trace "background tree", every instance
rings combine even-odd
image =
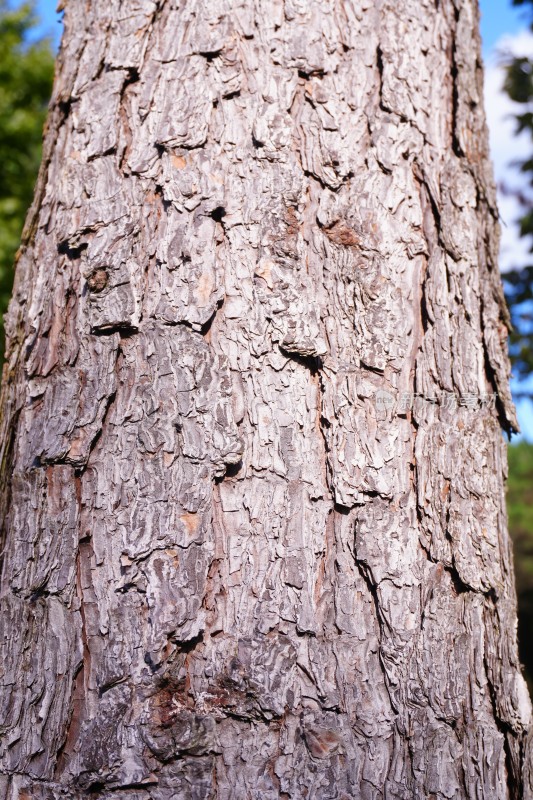
[[[503,488],[506,454],[502,431],[517,427],[508,387],[506,313],[497,264],[497,214],[482,104],[482,78],[476,0],[353,0],[181,2],[66,2],[65,27],[40,176],[23,239],[7,324],[8,344],[1,417],[0,788],[9,800],[96,797],[125,800],[413,798],[507,800],[530,796],[530,702],[518,660],[514,583]]]
[[[33,198],[34,187],[41,159],[42,134],[52,87],[54,59],[50,42],[46,37],[35,40],[34,33],[37,23],[33,3],[25,3],[15,10],[8,7],[6,0],[0,0],[0,353],[4,354],[4,334],[3,317],[11,294],[15,254],[19,245],[25,216]]]

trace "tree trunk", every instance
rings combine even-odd
[[[0,678],[2,797],[15,800],[97,797],[118,800],[435,799],[507,800],[532,796],[528,750],[531,708],[517,656],[515,592],[504,501],[505,447],[502,431],[517,426],[508,390],[507,321],[497,268],[498,225],[483,109],[476,0],[224,0],[69,0],[37,198],[27,223],[8,320],[9,350],[4,376],[2,486],[4,500]]]

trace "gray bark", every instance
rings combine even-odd
[[[16,800],[97,797],[117,800],[396,799],[507,800],[533,796],[529,765],[530,701],[518,662],[512,561],[504,507],[505,431],[517,427],[508,389],[507,318],[497,270],[498,224],[483,108],[476,0],[91,0],[69,0],[37,196],[25,230],[7,325],[9,341],[2,405],[2,578],[0,623],[1,797]],[[404,395],[418,394],[411,409]]]

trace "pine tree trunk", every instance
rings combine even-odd
[[[498,227],[483,108],[476,0],[91,0],[69,0],[41,175],[20,251],[15,292],[8,318],[9,346],[3,392],[0,796],[13,800],[97,797],[117,800],[434,799],[514,800],[532,796],[528,750],[530,702],[517,657],[515,591],[504,504],[505,444],[502,432],[517,426],[508,390],[507,321],[497,269]]]

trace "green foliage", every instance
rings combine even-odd
[[[509,476],[507,494],[507,503],[510,533],[513,540],[516,581],[519,609],[519,635],[521,659],[526,667],[529,678],[533,680],[533,639],[531,635],[533,628],[533,456],[533,444],[523,441],[508,448],[509,466]]]
[[[34,186],[41,158],[42,132],[52,85],[54,58],[51,43],[47,38],[29,42],[38,21],[35,14],[33,2],[26,2],[14,10],[10,8],[5,0],[0,0],[0,315],[5,312],[12,288],[14,258],[18,246],[26,212],[32,201]],[[3,324],[0,323],[1,351],[3,355]]]

